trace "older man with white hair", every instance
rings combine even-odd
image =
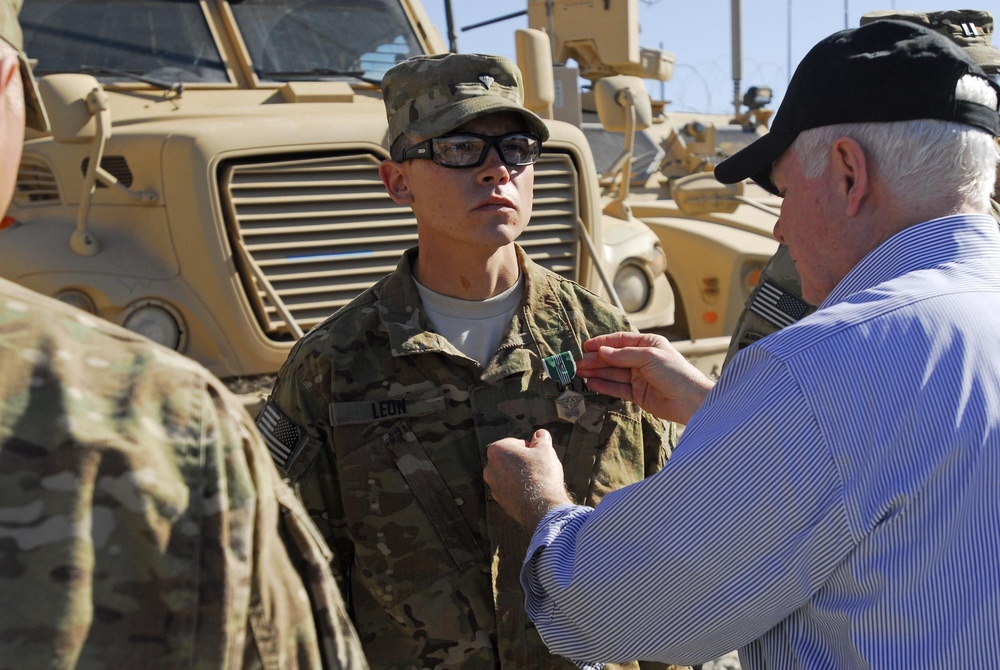
[[[697,663],[739,646],[743,668],[922,668],[951,666],[958,659],[993,659],[1000,642],[1000,452],[1000,232],[989,210],[999,153],[993,137],[1000,135],[997,86],[950,39],[915,24],[882,20],[825,38],[801,61],[769,133],[718,166],[716,176],[726,183],[750,178],[785,199],[774,236],[787,245],[803,279],[803,297],[820,307],[814,314],[741,350],[714,386],[660,337],[625,333],[592,338],[579,368],[593,390],[633,400],[655,414],[689,424],[672,459],[659,475],[609,495],[594,509],[569,504],[548,433],[538,430],[529,442],[512,438],[491,444],[486,477],[495,499],[534,533],[522,574],[529,614],[551,649],[572,658],[602,662],[624,657]],[[707,506],[689,491],[708,482],[724,493]],[[678,561],[675,546],[688,548]]]

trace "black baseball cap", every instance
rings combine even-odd
[[[803,130],[845,123],[890,122],[923,119],[934,119],[965,124],[1000,137],[1000,115],[997,110],[983,105],[956,99],[956,83],[965,75],[979,76],[1000,94],[1000,88],[955,44],[945,36],[913,23],[883,19],[864,26],[835,33],[814,46],[797,67],[768,133],[721,163],[715,169],[715,178],[724,183],[735,183],[749,177],[771,193],[778,194],[771,180],[771,166]]]

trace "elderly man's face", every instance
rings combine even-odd
[[[801,277],[803,298],[812,304],[819,305],[856,263],[856,245],[849,238],[849,232],[841,215],[842,208],[838,199],[836,179],[828,166],[820,176],[814,179],[804,178],[802,165],[794,149],[789,149],[777,160],[772,169],[772,181],[784,197],[779,219],[774,228],[774,234],[777,240],[787,245]]]

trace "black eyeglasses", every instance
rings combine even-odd
[[[453,134],[429,139],[403,150],[398,160],[402,161],[410,159],[429,159],[442,166],[452,168],[467,168],[480,166],[485,160],[490,149],[495,146],[503,162],[508,166],[524,166],[534,164],[540,155],[541,141],[535,134],[527,132],[515,132],[497,136],[488,136],[470,133]]]

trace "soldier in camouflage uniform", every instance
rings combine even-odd
[[[735,329],[725,363],[726,365],[739,350],[811,313],[816,308],[801,299],[801,285],[798,273],[785,245],[780,245],[776,253],[764,268],[759,284],[749,297]],[[994,22],[989,12],[978,10],[950,10],[931,12],[916,12],[887,10],[870,12],[861,17],[860,25],[883,19],[910,21],[934,30],[950,38],[965,49],[969,56],[989,75],[1000,76],[1000,51],[991,45]],[[1000,221],[1000,178],[993,204],[993,215]]]
[[[393,200],[411,205],[418,222],[419,246],[406,252],[397,269],[305,336],[293,349],[257,422],[277,461],[292,481],[335,552],[333,565],[371,664],[383,668],[574,668],[567,660],[550,655],[524,612],[519,570],[530,537],[492,500],[482,478],[487,444],[508,435],[530,435],[539,425],[553,432],[561,446],[568,488],[582,503],[595,504],[607,493],[658,471],[667,457],[672,431],[631,403],[592,393],[574,373],[583,340],[629,326],[623,314],[580,286],[534,264],[514,242],[529,218],[536,143],[548,137],[544,123],[522,106],[520,72],[506,58],[453,54],[412,58],[391,69],[382,80],[393,156],[379,170]]]
[[[367,668],[328,565],[330,553],[292,491],[282,483],[249,416],[221,384],[194,362],[76,309],[0,279],[0,668]],[[0,200],[0,210],[8,205],[24,131],[19,55],[29,124],[43,130],[45,120],[23,52],[16,17],[21,1],[0,0]]]

